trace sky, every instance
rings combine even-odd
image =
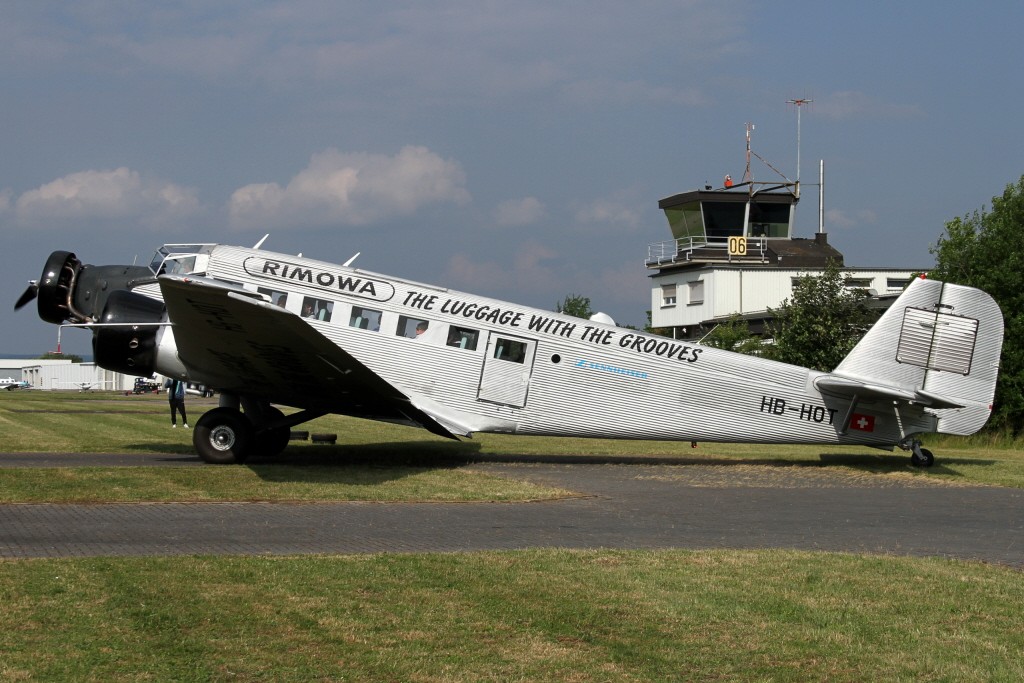
[[[39,320],[32,305],[14,313],[13,304],[53,250],[73,250],[86,264],[143,264],[166,242],[214,242],[251,246],[269,232],[264,248],[342,263],[358,252],[357,267],[551,310],[569,294],[585,297],[621,324],[644,325],[651,296],[646,246],[672,238],[657,200],[743,175],[746,123],[753,123],[752,149],[792,181],[799,161],[803,193],[794,234],[809,238],[817,228],[818,160],[824,160],[825,231],[848,265],[927,269],[946,222],[985,208],[1024,173],[1024,139],[1021,134],[1024,4],[1018,0],[969,3],[650,0],[373,2],[334,0],[169,0],[155,4],[124,0],[7,0],[0,4],[0,291],[0,356],[43,353],[56,347],[57,328]],[[67,329],[61,337],[64,352],[91,354],[89,333]],[[755,158],[755,180],[778,177]],[[800,109],[798,157],[797,98],[814,100]]]

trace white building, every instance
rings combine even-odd
[[[127,391],[133,389],[135,377],[100,368],[94,363],[73,363],[68,359],[0,359],[0,376],[23,380],[29,382],[33,389],[60,390],[102,390]]]
[[[885,308],[920,269],[900,268],[856,268],[844,266],[842,254],[828,244],[826,232],[817,232],[812,239],[792,237],[793,217],[798,198],[795,184],[783,183],[764,189],[757,189],[764,183],[746,182],[728,189],[691,191],[660,200],[659,207],[664,210],[674,239],[649,245],[646,266],[652,271],[651,323],[654,328],[671,328],[675,338],[696,340],[706,335],[717,325],[737,315],[749,322],[752,333],[762,333],[769,308],[777,308],[792,295],[793,285],[803,276],[822,272],[830,260],[835,262],[847,277],[847,287],[871,290],[875,305]]]

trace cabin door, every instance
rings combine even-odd
[[[490,332],[478,393],[478,399],[516,407],[523,407],[526,401],[534,357],[536,341],[512,336],[501,333]]]

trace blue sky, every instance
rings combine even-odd
[[[592,2],[346,2],[333,0],[136,2],[128,0],[83,0],[75,3],[17,0],[0,5],[0,293],[0,355],[53,349],[57,330],[37,319],[31,306],[15,314],[12,304],[54,249],[67,249],[93,264],[144,262],[161,243],[201,241],[251,245],[269,231],[265,248],[343,262],[358,251],[364,268],[550,309],[568,293],[584,295],[619,322],[642,325],[649,300],[646,244],[670,239],[657,199],[743,174],[745,123],[755,123],[753,149],[790,177],[796,174],[796,112],[787,99],[814,99],[802,112],[801,171],[805,185],[796,234],[809,237],[817,227],[817,160],[825,161],[825,229],[850,266],[926,267],[946,221],[984,207],[1024,172],[1021,132],[1024,3],[656,1]],[[70,330],[62,337],[65,351],[89,353],[89,334]],[[757,164],[756,179],[771,172]]]

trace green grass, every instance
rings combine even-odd
[[[0,681],[1014,681],[1024,679],[1024,573],[1014,569],[960,561],[785,551],[537,551],[456,554],[213,558],[199,557],[0,560]],[[909,468],[906,456],[853,448],[733,445],[534,438],[486,435],[459,444],[420,431],[330,415],[303,428],[339,434],[339,446],[292,445],[275,464],[223,467],[0,468],[0,501],[299,500],[518,500],[565,494],[480,474],[465,465],[479,459],[672,463],[729,468],[829,470],[855,477],[936,478],[952,482],[1024,486],[1024,459],[1016,443],[947,439],[930,443],[939,461],[930,471]],[[190,433],[170,429],[164,398],[68,393],[0,392],[0,430],[5,450],[191,454]],[[189,402],[193,422],[212,402]]]
[[[0,563],[0,678],[7,680],[82,681],[830,681],[1017,681],[1024,678],[1024,574],[1005,568],[940,560],[781,552],[669,551],[613,552],[548,550],[492,553],[280,558],[186,558],[39,560]]]
[[[394,480],[407,479],[409,472],[435,471],[446,477],[458,477],[465,463],[480,459],[533,459],[574,462],[596,458],[608,462],[642,461],[730,466],[738,464],[779,467],[826,468],[892,478],[924,477],[951,483],[994,485],[1024,488],[1024,451],[1020,442],[987,436],[969,438],[929,437],[927,444],[936,454],[936,466],[926,469],[910,467],[908,455],[858,447],[787,445],[783,446],[702,443],[692,449],[689,443],[514,436],[482,433],[459,443],[432,435],[423,430],[331,415],[300,426],[304,430],[339,434],[338,445],[327,446],[295,441],[274,464],[254,464],[248,467],[251,482],[297,480],[305,486],[311,476],[338,476],[310,474],[317,466],[343,468],[353,474],[360,468],[388,468]],[[5,452],[151,453],[194,456],[190,431],[170,429],[167,403],[163,395],[123,396],[107,392],[86,393],[66,392],[0,392],[0,428]],[[241,468],[205,468],[206,472],[120,474],[124,488],[140,491],[132,500],[139,500],[143,490],[156,490],[154,500],[170,499],[157,493],[162,488],[181,492],[182,478],[191,481],[196,493],[177,500],[208,499],[240,491],[232,500],[273,499],[274,492],[243,486],[246,474],[215,471]],[[3,487],[12,491],[38,489],[41,497],[20,499],[0,496],[0,500],[49,500],[40,481],[45,475],[8,470],[4,479],[26,478],[25,483]],[[192,423],[216,401],[188,399]],[[102,500],[103,476],[100,472],[79,472],[77,479],[93,478],[100,485],[92,500]],[[317,496],[308,485],[304,490],[284,491],[283,496],[304,499]],[[371,478],[382,475],[379,471],[359,475]],[[423,492],[409,493],[412,498],[423,498]],[[139,476],[137,483],[124,479]]]
[[[315,502],[344,501],[405,502],[415,501],[436,502],[514,502],[570,497],[571,492],[463,469],[392,466],[385,467],[362,465],[327,467],[265,465],[248,467],[144,467],[20,468],[0,469],[0,503],[208,502],[212,501]]]

